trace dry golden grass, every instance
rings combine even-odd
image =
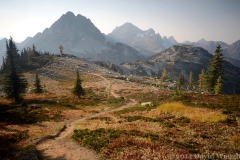
[[[13,103],[13,101],[7,99],[1,98],[0,99],[0,106],[3,105],[1,106],[7,105],[7,106]]]
[[[166,112],[171,112],[171,113],[176,115],[177,116],[184,116],[189,118],[192,120],[203,122],[219,122],[224,121],[226,120],[226,116],[222,114],[220,110],[214,110],[203,108],[194,108],[187,106],[180,102],[168,102],[170,103],[165,103],[161,105],[157,108],[157,111],[158,113],[163,111]]]
[[[240,149],[240,136],[234,135],[236,136],[232,136],[230,139],[231,144],[232,144],[236,147]]]

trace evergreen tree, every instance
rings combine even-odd
[[[34,88],[33,92],[36,93],[42,93],[43,91],[43,89],[40,83],[40,80],[37,73],[36,72],[36,76],[34,84]]]
[[[214,56],[211,58],[209,66],[207,72],[205,84],[205,89],[206,87],[207,92],[213,93],[214,92],[214,88],[217,83],[217,79],[220,77],[223,77],[224,72],[223,69],[223,65],[222,63],[224,62],[223,57],[222,50],[220,45],[219,44],[216,48]]]
[[[85,92],[83,88],[82,89],[81,80],[79,74],[78,70],[77,72],[76,70],[76,79],[74,88],[72,89],[72,93],[78,97],[78,100],[81,96],[85,95]]]
[[[27,48],[28,62],[31,63],[32,61],[33,52],[31,48]]]
[[[14,42],[13,41],[12,37],[10,37],[9,42],[6,43],[6,51],[7,63],[6,68],[7,66],[7,73],[5,77],[4,78],[3,86],[3,90],[7,97],[7,98],[12,99],[16,102],[20,101],[22,97],[22,94],[26,92],[25,91],[27,86],[27,81],[17,68],[16,63],[17,54],[18,51]]]
[[[24,62],[24,53],[22,49],[20,56],[21,62]]]
[[[0,69],[0,71],[3,72],[5,70],[6,66],[6,62],[4,56],[2,58],[3,63],[2,61],[1,71]]]
[[[200,74],[199,73],[198,87],[199,91],[202,91],[203,89],[203,85],[205,81],[205,71],[203,68]]]
[[[193,87],[193,72],[191,71],[189,75],[189,80],[188,85],[189,89],[192,89]]]
[[[179,74],[178,81],[176,85],[178,90],[181,90],[182,85],[184,85],[184,75],[183,74]]]
[[[35,56],[36,53],[36,48],[34,44],[33,43],[32,51]]]
[[[28,53],[27,49],[24,48],[23,51],[23,56],[24,62],[27,62],[28,60]]]
[[[36,51],[36,48],[34,44],[33,43],[32,52],[34,56],[40,56],[39,52]]]
[[[167,71],[165,67],[164,68],[161,75],[160,80],[160,88],[163,88],[163,83],[165,80],[167,75]]]
[[[215,86],[214,87],[214,91],[215,95],[221,94],[220,93],[222,89],[222,79],[220,75],[217,80],[217,82]]]

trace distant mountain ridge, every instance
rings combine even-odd
[[[224,48],[223,52],[225,56],[230,57],[232,58],[240,61],[240,40],[237,41],[230,45],[225,48]]]
[[[227,43],[220,41],[206,41],[203,37],[202,39],[196,42],[184,41],[183,44],[191,44],[198,47],[201,47],[207,50],[209,53],[214,54],[214,52],[216,48],[217,45],[220,45],[222,48],[224,57],[225,57],[227,61],[231,63],[240,68],[240,40],[237,41],[230,45],[227,44]]]
[[[134,25],[128,22],[120,26],[115,28],[112,32],[107,35],[116,41],[117,41],[128,44],[129,45],[137,50],[141,53],[146,57],[153,55],[159,52],[164,50],[169,47],[178,43],[174,38],[173,36],[172,36],[168,38],[165,36],[162,38],[159,33],[156,34],[154,30],[151,28],[145,31],[144,31],[140,29]]]
[[[59,46],[63,45],[64,49],[64,53],[71,54],[82,57],[91,58],[100,60],[113,62],[118,64],[140,60],[142,60],[147,57],[155,55],[157,53],[161,52],[178,43],[171,35],[168,39],[166,36],[162,37],[151,28],[145,31],[142,30],[130,23],[126,23],[121,26],[115,28],[112,32],[105,36],[91,21],[91,20],[79,14],[76,17],[72,12],[68,12],[62,15],[50,28],[46,28],[42,33],[38,33],[33,37],[27,37],[22,43],[16,43],[20,51],[24,47],[30,47],[34,44],[37,50],[46,51],[59,54]],[[222,45],[224,55],[227,61],[232,63],[236,66],[240,67],[240,40],[230,45],[224,42],[218,41],[208,41],[203,38],[196,42],[185,41],[184,43],[204,48],[210,53],[213,54],[215,49],[218,44]],[[2,62],[2,57],[6,49],[6,39],[2,39],[0,42],[0,65]]]
[[[183,44],[192,44],[198,47],[201,47],[207,50],[209,53],[214,54],[214,52],[216,48],[217,45],[221,45],[222,48],[225,48],[229,46],[227,43],[220,41],[208,41],[203,38],[201,39],[196,42],[184,41]]]
[[[54,53],[59,53],[59,47],[61,44],[64,48],[64,53],[71,54],[82,57],[99,59],[100,60],[111,61],[115,63],[120,63],[139,60],[144,58],[137,51],[124,44],[120,45],[120,43],[117,44],[113,42],[108,42],[104,34],[102,34],[98,28],[91,22],[91,20],[79,14],[76,17],[72,12],[68,12],[61,16],[50,28],[46,28],[42,33],[38,33],[23,46],[26,47],[31,47],[34,43],[38,50],[47,51]]]

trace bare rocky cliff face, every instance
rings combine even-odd
[[[162,38],[159,33],[155,33],[155,31],[151,28],[145,31],[142,30],[130,23],[126,23],[119,27],[116,27],[112,32],[107,35],[116,41],[117,41],[128,44],[129,45],[140,52],[140,53],[146,57],[148,57],[155,54],[160,52],[178,43],[174,38],[173,36],[172,36],[168,38],[166,36]]]
[[[122,45],[120,46],[114,42],[108,42],[105,37],[105,35],[101,33],[99,29],[91,22],[91,20],[81,15],[75,16],[72,12],[68,12],[61,16],[50,28],[46,28],[42,33],[38,33],[22,47],[30,47],[34,44],[37,48],[37,50],[46,51],[51,52],[57,54],[59,53],[59,47],[61,44],[64,48],[64,53],[82,57],[99,59],[100,60],[110,61],[116,63],[120,63],[139,60],[144,58],[135,50],[126,45]],[[120,55],[120,50],[123,51]]]

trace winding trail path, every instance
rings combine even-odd
[[[95,160],[97,159],[97,155],[94,151],[84,148],[80,146],[72,140],[71,141],[70,137],[75,127],[75,124],[86,119],[94,117],[113,112],[121,110],[128,107],[136,104],[137,103],[134,99],[130,99],[131,101],[127,104],[118,108],[106,111],[102,111],[102,112],[89,115],[88,115],[84,117],[73,119],[65,121],[66,127],[59,135],[53,138],[49,138],[42,141],[36,144],[36,147],[42,159],[47,160]],[[101,77],[102,79],[108,83],[108,87],[106,89],[110,88],[111,82],[104,77],[100,75],[91,73],[93,74],[93,75]],[[116,95],[111,89],[111,93],[115,98],[119,97],[120,96]]]

